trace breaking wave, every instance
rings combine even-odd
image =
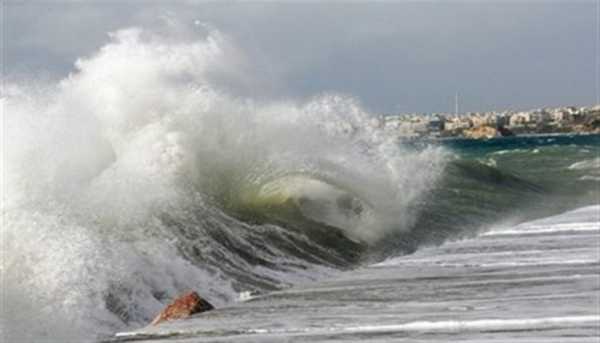
[[[195,289],[217,306],[236,300],[240,294],[263,292],[312,280],[339,270],[413,251],[423,244],[435,244],[462,234],[473,234],[487,224],[504,219],[508,211],[523,203],[535,203],[544,198],[547,190],[493,164],[461,159],[444,146],[401,143],[374,124],[373,117],[353,98],[337,94],[323,94],[307,100],[267,100],[243,95],[256,76],[235,44],[220,32],[207,26],[201,36],[179,30],[175,38],[169,32],[127,29],[113,33],[108,43],[93,55],[77,60],[75,71],[59,82],[7,82],[1,100],[5,112],[2,142],[2,296],[5,300],[0,327],[7,341],[37,341],[49,338],[76,342],[145,324],[173,297],[188,289]]]
[[[409,230],[414,222],[411,208],[438,177],[444,164],[445,152],[437,147],[414,151],[399,147],[394,140],[368,124],[372,117],[352,98],[330,93],[304,101],[264,101],[241,96],[227,90],[248,82],[249,75],[243,66],[243,54],[221,33],[208,27],[201,37],[174,38],[165,33],[132,28],[112,33],[110,42],[93,55],[76,61],[76,70],[58,83],[25,82],[7,83],[1,99],[5,114],[2,150],[3,166],[2,188],[3,296],[2,334],[10,341],[58,338],[75,340],[146,323],[170,298],[186,289],[197,289],[218,306],[232,300],[242,291],[264,291],[316,278],[321,274],[358,263],[367,249],[392,232]]]

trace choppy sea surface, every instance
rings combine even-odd
[[[399,341],[424,342],[598,342],[600,333],[600,206],[590,206],[559,215],[507,227],[496,227],[473,238],[448,242],[440,246],[424,248],[409,256],[398,257],[350,272],[342,273],[325,282],[278,292],[254,298],[230,307],[198,315],[192,318],[134,332],[119,333],[120,341],[137,340],[157,342],[294,342]]]
[[[190,319],[118,334],[114,341],[146,340],[163,342],[232,341],[249,342],[312,341],[335,342],[349,341],[484,342],[596,342],[600,337],[600,211],[598,187],[593,181],[598,169],[598,136],[537,136],[480,141],[458,140],[444,143],[455,155],[454,165],[447,166],[447,183],[434,190],[436,210],[447,209],[456,217],[438,224],[435,211],[428,212],[433,218],[414,225],[430,225],[446,235],[443,241],[428,239],[416,248],[352,270],[333,272],[317,281],[278,291],[248,297],[216,311],[198,315]],[[511,203],[505,209],[503,197],[509,197]],[[448,192],[455,196],[448,199],[441,197]],[[486,207],[499,212],[491,216]],[[413,232],[429,230],[416,226]],[[406,245],[387,243],[400,249]],[[530,215],[539,219],[525,219]],[[523,201],[520,197],[536,202]]]
[[[220,31],[207,26],[205,32],[189,34],[132,28],[115,31],[103,48],[77,60],[73,72],[62,80],[5,80],[0,99],[3,111],[1,199],[0,336],[6,342],[83,342],[111,339],[115,332],[129,332],[145,327],[162,308],[182,292],[194,289],[219,309],[192,320],[161,326],[151,331],[190,340],[269,339],[331,339],[411,337],[438,339],[504,339],[504,335],[579,340],[597,338],[597,229],[594,214],[600,199],[600,139],[599,135],[518,137],[479,141],[400,141],[396,134],[373,124],[374,116],[352,97],[331,93],[300,100],[256,99],[238,94],[234,84],[248,84],[240,49]],[[551,216],[578,209],[582,210],[557,218]]]

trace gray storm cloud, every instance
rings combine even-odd
[[[430,112],[451,110],[455,92],[460,91],[463,110],[476,110],[535,107],[548,105],[589,104],[594,102],[595,2],[465,2],[433,3],[425,2],[316,4],[312,3],[207,3],[181,2],[174,5],[133,2],[124,3],[82,2],[7,3],[4,10],[5,72],[8,77],[62,77],[71,71],[77,58],[90,55],[109,40],[107,33],[131,26],[150,27],[163,24],[165,17],[193,27],[194,22],[210,23],[229,36],[244,53],[256,79],[238,91],[254,97],[283,97],[306,98],[322,92],[336,91],[357,97],[370,109],[380,112]]]

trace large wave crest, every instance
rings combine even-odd
[[[185,39],[161,32],[132,28],[111,33],[110,41],[95,54],[78,60],[74,72],[60,82],[7,82],[2,99],[4,122],[2,145],[2,251],[2,298],[7,300],[2,319],[2,334],[10,341],[45,338],[78,339],[146,323],[173,296],[186,289],[197,289],[218,306],[235,299],[239,291],[262,291],[309,280],[329,270],[359,263],[363,252],[390,234],[410,229],[415,219],[416,205],[437,180],[445,162],[445,153],[439,148],[405,149],[379,128],[355,99],[337,94],[323,94],[307,100],[264,100],[241,95],[234,90],[251,85],[253,76],[243,55],[231,40],[215,29],[207,28],[201,37],[185,35]]]

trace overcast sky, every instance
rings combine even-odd
[[[302,98],[333,91],[354,95],[369,109],[379,112],[425,112],[454,111],[454,93],[460,92],[461,110],[522,109],[561,105],[592,105],[595,101],[595,63],[596,1],[471,1],[364,3],[280,3],[236,2],[206,3],[179,1],[169,5],[165,2],[119,1],[39,1],[21,2],[8,0],[4,5],[4,71],[10,77],[62,77],[74,70],[74,61],[81,56],[88,56],[108,41],[108,32],[131,26],[149,27],[166,15],[191,24],[196,20],[209,23],[233,39],[257,70],[277,85],[276,90],[270,90],[271,96]]]

